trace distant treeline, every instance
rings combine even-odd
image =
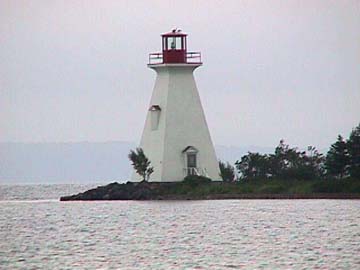
[[[273,154],[264,154],[249,152],[240,159],[235,162],[235,167],[228,163],[220,162],[220,169],[223,180],[229,182],[237,180],[276,179],[316,180],[333,178],[337,179],[352,178],[360,179],[360,124],[352,130],[349,136],[346,140],[340,135],[338,135],[337,141],[332,144],[326,155],[320,154],[315,147],[309,146],[306,151],[301,151],[297,148],[292,148],[282,140],[276,148]],[[235,172],[236,168],[237,174]]]

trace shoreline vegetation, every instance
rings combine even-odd
[[[59,201],[74,201],[83,200],[87,201],[96,200],[208,200],[231,199],[360,199],[360,180],[356,179],[336,180],[319,180],[315,181],[293,180],[257,180],[245,182],[214,182],[204,177],[193,176],[185,178],[183,182],[129,182],[122,184],[116,182],[80,193],[75,195],[61,197]]]
[[[235,162],[234,166],[228,163],[219,162],[220,174],[222,181],[213,181],[206,177],[193,175],[185,177],[182,182],[147,182],[154,169],[142,149],[138,148],[130,152],[129,157],[136,172],[142,177],[143,181],[139,182],[129,182],[122,184],[116,182],[74,195],[61,197],[60,201],[83,200],[188,200],[221,199],[360,199],[360,124],[352,130],[347,141],[339,134],[336,142],[332,144],[326,156],[318,152],[315,147],[309,146],[307,151],[301,151],[297,148],[292,148],[281,139],[273,154],[248,153]]]

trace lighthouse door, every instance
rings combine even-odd
[[[192,175],[199,175],[198,168],[198,164],[197,157],[198,151],[195,147],[191,146],[187,146],[183,151],[185,161],[184,166],[184,168],[185,176]]]
[[[188,171],[187,174],[190,175],[196,175],[197,173],[197,169],[196,171],[197,165],[197,154],[193,152],[191,153],[187,153],[187,167]]]
[[[187,158],[187,164],[189,168],[196,168],[196,153],[188,153]]]

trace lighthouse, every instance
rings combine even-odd
[[[140,145],[155,170],[148,181],[169,182],[182,181],[187,175],[196,175],[208,177],[214,180],[220,180],[219,167],[197,88],[193,74],[194,70],[202,65],[201,52],[187,52],[187,35],[180,30],[175,29],[170,32],[161,35],[162,41],[162,52],[149,54],[149,60],[148,67],[156,72],[156,80],[147,114]],[[132,181],[141,181],[140,177],[134,172],[132,176]]]

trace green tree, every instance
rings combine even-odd
[[[240,161],[236,161],[235,165],[241,177],[241,178],[245,179],[254,178],[268,178],[270,168],[269,159],[267,155],[261,155],[263,154],[249,152],[248,154],[243,156]]]
[[[350,158],[349,165],[349,172],[350,176],[356,178],[360,178],[360,124],[355,128],[353,129],[351,133],[347,142],[348,149],[349,153],[349,160]]]
[[[317,150],[314,146],[308,146],[307,152],[302,152],[301,159],[302,157],[302,170],[307,173],[304,174],[304,179],[314,179],[321,178],[325,176],[325,159],[324,155]]]
[[[135,151],[131,150],[128,156],[136,172],[142,177],[143,181],[148,181],[148,180],[150,176],[154,171],[153,167],[149,165],[151,165],[151,163],[146,156],[142,148],[136,148],[136,150]]]
[[[272,177],[283,178],[285,179],[290,178],[298,178],[299,170],[301,166],[302,162],[302,155],[305,155],[305,152],[299,152],[296,147],[291,149],[289,145],[285,144],[284,140],[280,140],[279,145],[275,149],[274,154],[270,155],[269,158],[271,166],[270,169]]]
[[[279,145],[276,147],[273,155],[270,155],[271,169],[271,175],[273,176],[280,177],[284,177],[288,171],[294,167],[297,163],[298,158],[299,154],[297,153],[296,149],[292,149],[288,146],[290,145],[285,144],[284,140],[280,140]]]
[[[347,147],[347,143],[346,143],[341,135],[338,135],[337,141],[333,144],[331,146],[328,152],[327,152],[325,164],[327,174],[334,177],[342,179],[345,175],[346,176],[349,165],[349,155]]]
[[[224,182],[233,182],[235,179],[235,175],[234,168],[229,162],[225,163],[226,162],[219,161],[220,175]]]
[[[270,168],[269,172],[272,177],[287,179],[291,179],[295,178],[300,179],[313,179],[321,177],[324,173],[324,158],[322,154],[317,151],[315,147],[311,146],[308,147],[308,151],[300,151],[296,148],[291,148],[289,145],[285,144],[284,140],[280,140],[279,144],[276,148],[274,154],[270,155],[269,158]]]

